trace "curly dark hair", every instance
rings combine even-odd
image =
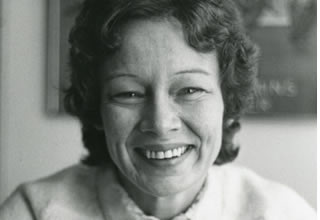
[[[102,62],[114,53],[121,44],[120,28],[129,21],[135,19],[155,19],[173,18],[181,23],[186,42],[198,52],[207,52],[216,51],[218,55],[218,61],[220,69],[220,84],[225,107],[223,119],[223,133],[221,150],[214,164],[222,164],[234,160],[238,154],[240,148],[233,143],[233,136],[240,128],[239,118],[250,104],[253,94],[253,90],[256,80],[258,57],[258,50],[245,33],[240,14],[232,0],[85,0],[80,12],[70,33],[69,39],[70,45],[71,86],[67,89],[64,102],[66,111],[80,119],[82,126],[82,136],[85,147],[88,151],[88,155],[82,163],[92,166],[99,166],[110,160],[106,144],[104,132],[98,128],[102,123],[100,112],[100,90],[98,69]]]

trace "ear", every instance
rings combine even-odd
[[[234,122],[235,120],[232,118],[230,118],[226,120],[225,123],[225,127],[227,127],[227,128],[231,126]]]
[[[224,130],[229,133],[230,132],[235,133],[240,130],[240,126],[241,127],[239,122],[239,118],[235,117],[237,118],[231,118],[225,119],[223,126]]]

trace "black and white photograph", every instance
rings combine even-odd
[[[317,220],[317,0],[7,0],[0,0],[0,220],[244,220]]]

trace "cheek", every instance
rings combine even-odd
[[[106,107],[102,108],[101,113],[103,121],[103,126],[106,136],[114,137],[118,137],[125,136],[130,129],[133,123],[134,118],[132,113],[128,111],[117,108],[109,107]]]
[[[137,116],[134,112],[119,108],[115,107],[111,107],[107,106],[102,108],[101,112],[103,121],[103,126],[106,138],[107,146],[111,154],[119,154],[119,152],[126,151],[126,143],[135,126],[136,126]]]
[[[191,118],[192,124],[190,122],[190,127],[200,140],[201,144],[201,148],[199,150],[199,155],[200,159],[210,160],[210,162],[215,159],[220,150],[221,146],[222,134],[223,112],[224,111],[222,99],[212,101],[207,101],[202,103],[198,103],[192,110],[192,114],[190,114]]]
[[[202,124],[199,132],[201,136],[201,141],[203,145],[203,150],[208,151],[218,151],[220,150],[222,135],[222,114],[217,114],[217,111],[216,114],[207,114],[207,117],[203,118],[206,119],[203,124]]]
[[[224,112],[223,103],[221,99],[216,100],[214,99],[210,101],[200,102],[195,105],[194,104],[190,110],[189,109],[190,114],[189,115],[191,120],[196,128],[195,129],[199,134],[201,136],[209,138],[216,133],[221,133],[223,117],[223,110]]]

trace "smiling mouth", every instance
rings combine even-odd
[[[176,148],[164,151],[145,150],[142,150],[141,152],[144,157],[150,160],[167,160],[181,157],[183,155],[187,152],[192,148],[195,147],[192,145],[184,145],[186,146],[181,146]]]

